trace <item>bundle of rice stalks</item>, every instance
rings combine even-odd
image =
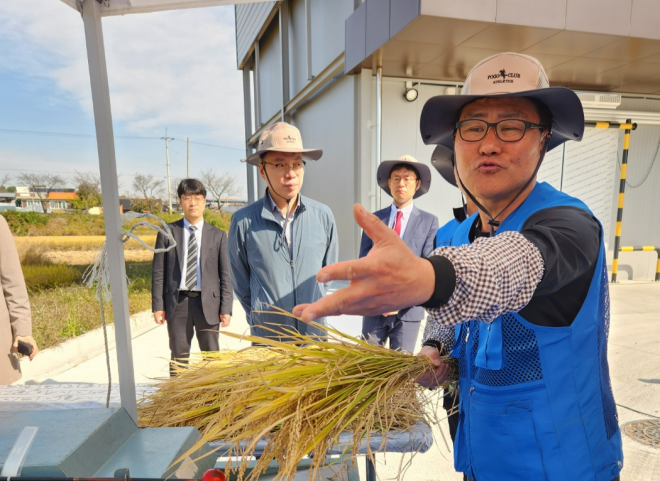
[[[429,359],[383,348],[343,334],[333,328],[315,324],[316,328],[328,333],[322,339],[288,331],[291,339],[285,340],[222,333],[260,344],[237,352],[227,351],[202,353],[186,368],[181,368],[178,376],[161,382],[158,389],[143,400],[139,409],[140,427],[195,426],[203,433],[199,442],[179,459],[184,458],[195,452],[206,442],[218,441],[227,455],[239,460],[226,465],[227,474],[236,473],[239,480],[256,480],[274,459],[279,467],[278,479],[292,480],[301,458],[311,455],[310,480],[315,479],[331,448],[338,445],[340,432],[352,432],[352,443],[344,447],[343,454],[358,454],[359,445],[374,434],[383,435],[383,445],[391,430],[409,430],[419,423],[432,424],[434,409],[427,409],[434,391],[426,391],[414,382],[416,378],[434,367]],[[253,470],[246,477],[246,471],[260,439],[265,439],[267,443]]]

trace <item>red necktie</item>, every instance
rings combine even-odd
[[[401,224],[402,216],[403,214],[401,210],[398,210],[396,219],[394,227],[394,231],[400,236],[401,236]]]

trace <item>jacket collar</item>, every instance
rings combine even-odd
[[[272,200],[270,199],[268,189],[266,189],[263,197],[259,200],[262,204],[261,214],[262,218],[277,222],[272,211],[273,206],[274,204]],[[300,213],[306,211],[305,202],[305,197],[299,193],[298,206],[297,204],[296,210]]]

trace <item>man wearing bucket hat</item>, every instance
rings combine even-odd
[[[373,213],[383,222],[393,229],[415,255],[426,257],[434,250],[434,239],[438,226],[438,220],[436,216],[419,209],[413,204],[413,200],[429,191],[431,180],[430,168],[409,155],[404,155],[395,160],[381,162],[377,172],[378,185],[394,199],[392,205]],[[420,323],[424,316],[424,308],[413,306],[394,312],[389,312],[382,315],[363,318],[362,333],[365,339],[383,345],[389,340],[389,347],[396,350],[402,349],[412,353],[416,344]],[[361,243],[360,258],[366,256],[374,244],[367,234],[363,233]]]
[[[274,336],[273,328],[283,334],[285,329],[294,329],[303,334],[318,334],[315,329],[292,318],[255,312],[271,310],[269,304],[290,312],[297,303],[313,302],[323,297],[329,284],[320,284],[315,280],[316,272],[323,267],[336,262],[338,253],[337,232],[332,212],[327,206],[299,194],[304,180],[306,160],[318,160],[322,155],[321,149],[304,149],[298,128],[281,121],[266,129],[260,137],[257,151],[243,161],[256,166],[268,186],[263,198],[236,212],[232,217],[228,245],[233,287],[245,311],[253,335]]]
[[[584,117],[579,98],[569,89],[549,87],[544,69],[535,58],[515,53],[503,53],[482,60],[469,73],[461,95],[434,97],[425,104],[421,118],[421,134],[425,143],[442,145],[455,151],[457,179],[480,211],[458,226],[450,247],[441,247],[426,261],[409,254],[396,259],[410,268],[392,275],[392,257],[400,248],[400,241],[359,206],[354,209],[355,217],[375,243],[369,258],[324,268],[316,277],[323,282],[350,277],[351,285],[309,306],[300,306],[293,311],[307,321],[319,315],[349,313],[366,315],[383,310],[394,310],[410,303],[426,305],[429,315],[424,341],[436,338],[435,325],[456,325],[459,331],[452,353],[459,361],[460,420],[454,449],[456,469],[479,481],[522,480],[618,480],[623,464],[621,438],[607,364],[607,343],[609,320],[609,295],[602,227],[584,203],[535,180],[545,152],[569,140],[582,140]],[[425,346],[420,353],[432,359],[437,368],[417,381],[433,387],[446,378],[447,370],[434,347]]]

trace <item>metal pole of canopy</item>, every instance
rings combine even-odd
[[[94,114],[99,161],[108,259],[109,263],[110,281],[115,329],[116,349],[119,373],[121,405],[137,424],[137,408],[135,382],[133,365],[125,263],[122,238],[122,231],[114,141],[109,89],[105,56],[100,7],[96,0],[84,0],[82,8]]]

